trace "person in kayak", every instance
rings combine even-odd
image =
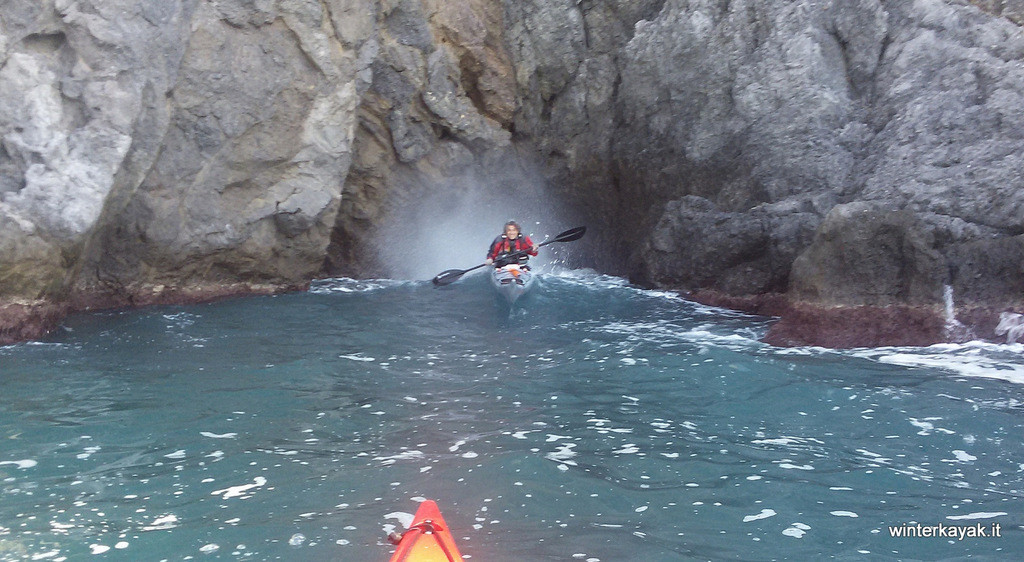
[[[529,269],[528,262],[530,256],[536,256],[540,247],[527,236],[521,233],[520,226],[514,221],[508,221],[504,227],[504,233],[496,238],[491,244],[485,261],[486,265],[496,264],[496,267],[502,267],[510,264],[502,258],[513,252],[525,251],[516,261],[514,257],[512,263],[517,263],[525,269]]]

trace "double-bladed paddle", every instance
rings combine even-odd
[[[490,264],[484,263],[468,269],[452,269],[444,271],[439,274],[432,279],[433,285],[442,286],[452,283],[466,273],[483,267]],[[586,231],[586,226],[581,226],[563,232],[559,234],[552,239],[538,244],[539,247],[556,242],[568,242],[580,239]],[[501,259],[507,260],[519,257],[529,252],[526,250],[521,250],[510,254]]]

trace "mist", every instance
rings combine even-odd
[[[538,244],[563,231],[578,225],[568,223],[564,213],[546,192],[542,178],[519,169],[515,174],[506,173],[486,178],[474,173],[455,179],[449,179],[442,185],[423,186],[378,229],[381,244],[378,248],[380,259],[392,278],[422,280],[429,279],[446,269],[467,269],[483,263],[491,242],[502,233],[504,224],[510,220],[517,221],[525,234]],[[531,258],[531,265],[538,270],[563,261],[567,250],[562,244],[553,244],[540,249],[539,256]]]

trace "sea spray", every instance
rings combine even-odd
[[[952,286],[948,284],[944,286],[944,312],[945,324],[944,329],[947,340],[955,342],[965,342],[974,339],[974,335],[972,330],[959,321],[956,317],[954,298]]]

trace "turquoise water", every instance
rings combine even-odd
[[[577,271],[548,276],[511,311],[496,300],[484,276],[474,275],[441,290],[425,282],[329,280],[305,293],[75,316],[43,342],[0,348],[0,560],[386,560],[393,548],[385,542],[386,530],[402,527],[421,498],[437,499],[467,559],[481,561],[545,560],[1012,559],[1024,552],[1024,444],[1024,346],[984,344],[839,352],[768,347],[757,342],[769,322],[630,287],[620,280]],[[947,529],[981,528],[1000,537],[893,538],[889,528],[919,525]]]

